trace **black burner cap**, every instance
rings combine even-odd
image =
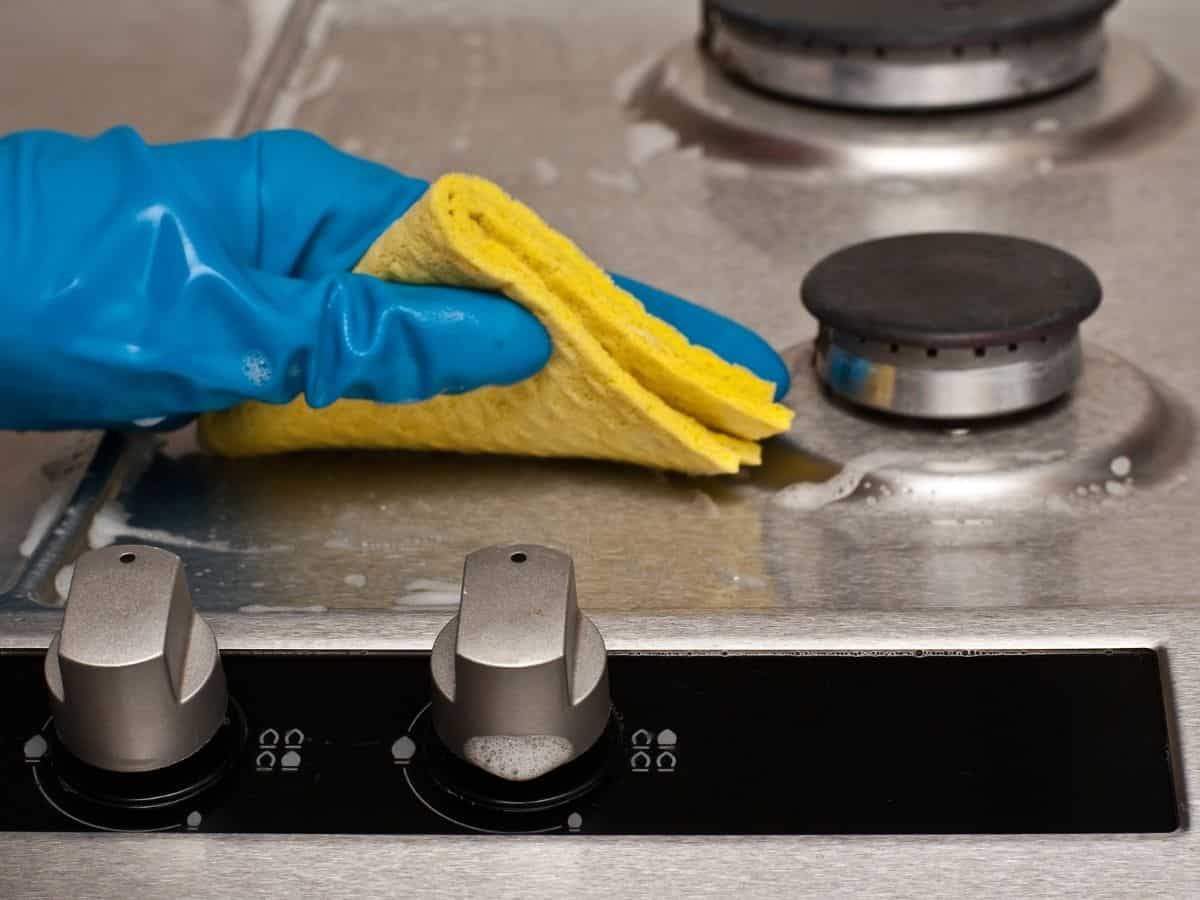
[[[979,233],[927,233],[881,239],[850,246],[822,260],[807,274],[800,292],[805,306],[822,324],[870,340],[932,348],[984,346],[1027,341],[1060,329],[1073,327],[1093,313],[1101,302],[1102,288],[1093,270],[1074,256],[1045,244],[1008,236]]]
[[[844,46],[855,49],[893,48],[922,49],[1009,42],[1083,26],[1101,17],[1117,0],[703,0],[706,13],[716,13],[733,26],[774,39],[830,47]]]

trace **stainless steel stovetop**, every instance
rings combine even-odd
[[[945,650],[1140,647],[1160,649],[1169,671],[1181,795],[1188,802],[1200,732],[1200,576],[1190,524],[1200,499],[1193,421],[1200,371],[1193,345],[1200,315],[1192,296],[1200,237],[1200,125],[1191,110],[1200,9],[1174,0],[1124,0],[1108,18],[1109,51],[1096,78],[1060,94],[994,110],[901,116],[794,105],[727,80],[697,49],[698,4],[507,2],[502,10],[468,0],[419,4],[317,0],[214,3],[171,14],[133,0],[53,14],[23,0],[0,11],[0,44],[18,72],[0,91],[0,129],[41,125],[86,131],[128,120],[160,140],[269,127],[304,127],[347,149],[422,177],[462,169],[494,178],[576,239],[604,265],[695,299],[760,331],[794,363],[796,424],[748,477],[700,480],[598,464],[404,454],[315,454],[257,461],[221,461],[201,453],[190,430],[164,438],[0,434],[0,647],[44,648],[57,627],[74,559],[87,548],[134,541],[170,548],[185,560],[194,599],[226,649],[427,649],[457,604],[463,556],[490,543],[532,542],[564,549],[575,557],[580,599],[613,650]],[[1174,835],[548,839],[86,836],[0,835],[0,895],[229,896],[249,883],[270,894],[312,886],[364,895],[690,894],[858,892],[937,895],[1189,896],[1200,882],[1200,853],[1186,822]],[[1069,399],[1012,420],[943,428],[858,413],[825,397],[810,369],[816,326],[797,298],[801,279],[824,255],[862,240],[905,232],[966,230],[1010,233],[1062,247],[1091,264],[1106,289],[1103,305],[1082,327],[1084,374]]]

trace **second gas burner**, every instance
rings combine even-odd
[[[871,0],[849,3],[834,0],[809,0],[799,3],[780,0],[706,0],[704,45],[711,57],[729,74],[752,85],[800,101],[871,110],[929,110],[974,107],[1029,99],[1069,87],[1097,71],[1105,52],[1103,16],[1116,0],[1003,0],[984,3],[948,3],[943,0]]]
[[[817,264],[801,288],[805,305],[821,324],[816,356],[818,375],[836,396],[865,407],[923,419],[954,420],[997,416],[1037,407],[1064,394],[1080,374],[1081,356],[1077,325],[1096,310],[1101,300],[1101,285],[1089,267],[1076,258],[1053,247],[1008,236],[974,233],[911,234],[848,247]]]

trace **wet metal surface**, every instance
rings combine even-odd
[[[660,119],[678,128],[687,140],[732,159],[869,176],[933,176],[1018,167],[1033,170],[1062,161],[1109,155],[1162,137],[1188,110],[1174,83],[1142,46],[1120,34],[1110,37],[1102,65],[1096,74],[1074,89],[1012,106],[934,115],[857,112],[793,104],[729,81],[690,40],[675,47],[638,85],[634,105],[649,122]],[[955,84],[955,75],[945,74],[946,83]]]
[[[427,178],[450,169],[481,172],[514,191],[606,265],[719,309],[764,333],[781,349],[807,346],[816,329],[796,298],[802,274],[826,253],[853,242],[906,231],[963,229],[1009,232],[1064,247],[1093,265],[1106,288],[1106,302],[1084,331],[1085,377],[1076,397],[1042,412],[958,435],[914,432],[828,402],[800,361],[794,398],[802,425],[768,447],[764,468],[741,478],[697,480],[601,464],[406,454],[312,454],[264,460],[224,461],[201,454],[187,431],[172,438],[139,475],[125,476],[88,531],[93,544],[129,539],[164,545],[184,555],[198,607],[264,614],[279,609],[447,610],[455,604],[463,555],[487,544],[525,540],[569,550],[576,558],[584,608],[607,610],[847,609],[1186,606],[1195,600],[1195,565],[1180,545],[1180,527],[1200,501],[1188,408],[1200,387],[1193,345],[1200,314],[1191,297],[1200,185],[1192,174],[1200,133],[1193,119],[1123,152],[966,175],[933,170],[924,177],[841,177],[827,169],[796,170],[711,157],[659,123],[643,122],[627,102],[655,63],[695,32],[695,10],[689,3],[648,11],[640,4],[567,7],[528,0],[496,10],[460,1],[429,10],[405,4],[332,2],[319,5],[285,57],[296,61],[253,125],[304,126],[355,152]],[[1181,35],[1200,25],[1200,12],[1165,3],[1141,3],[1137,14],[1114,15],[1113,30],[1153,52],[1184,86],[1200,75]]]
[[[71,552],[125,538],[168,547],[184,556],[194,597],[226,649],[427,649],[451,613],[464,553],[494,542],[535,541],[569,550],[576,559],[579,596],[613,650],[804,650],[1161,647],[1176,719],[1181,782],[1196,783],[1200,704],[1194,516],[1200,505],[1200,465],[1186,436],[1200,382],[1195,346],[1200,132],[1194,119],[1123,152],[993,169],[843,179],[825,167],[800,171],[711,157],[659,123],[639,122],[625,103],[654,63],[696,32],[696,3],[429,2],[325,2],[273,52],[269,83],[240,114],[243,127],[298,124],[350,149],[425,177],[456,168],[495,177],[608,265],[723,310],[796,352],[801,430],[768,446],[766,466],[745,478],[693,480],[608,465],[407,454],[315,454],[237,463],[201,455],[186,431],[159,446],[122,443],[76,498],[99,508],[21,578],[38,584],[0,614],[0,646],[43,648],[60,621],[54,604]],[[497,840],[74,835],[6,836],[0,849],[0,895],[224,898],[253,886],[272,893],[341,890],[363,896],[543,893],[718,896],[785,895],[1190,896],[1199,877],[1196,831],[1169,835],[955,837],[771,840]],[[909,230],[1004,230],[1062,246],[1091,263],[1106,286],[1106,303],[1083,332],[1090,364],[1071,406],[964,435],[896,430],[829,404],[803,373],[815,326],[801,310],[796,290],[805,271],[834,248]],[[158,54],[189,61],[206,33],[190,16],[236,23],[239,3],[170,4],[171,35],[146,46],[148,77],[132,80],[144,122],[159,135],[209,129],[232,107],[199,75],[189,98],[158,106],[167,83]],[[988,473],[937,471],[923,475],[968,488],[960,503],[920,502],[864,465],[843,496],[836,461],[915,450],[941,464],[1029,452],[1034,475],[1005,496],[1041,501],[1032,507],[986,501],[975,488]],[[77,106],[24,73],[5,83],[0,122],[96,128],[126,116],[134,95],[96,78],[84,26],[58,66],[91,102]],[[55,464],[80,438],[0,435],[0,590],[22,558],[17,551],[53,490]],[[1200,8],[1173,0],[1127,0],[1111,17],[1112,28],[1147,49],[1187,87],[1200,83]],[[9,50],[10,12],[35,8],[27,1],[0,10],[0,41],[6,60],[50,58],[51,39],[25,33],[17,58]],[[144,4],[126,0],[97,7],[93,44],[123,33]],[[236,29],[210,50],[218,83],[229,85]],[[1104,464],[1127,493],[1091,490]],[[1182,408],[1159,413],[1155,395]],[[63,120],[34,122],[53,109]]]
[[[230,133],[247,103],[290,0],[213,0],[203,3],[147,3],[140,0],[55,0],[8,0],[0,5],[0,57],[5,75],[0,81],[0,133],[42,127],[87,135],[121,124],[133,125],[150,141],[172,141]],[[98,443],[100,435],[0,434],[0,593],[10,588],[41,535],[53,528],[55,513],[65,507],[82,472],[81,467]],[[50,584],[45,597],[58,597]]]
[[[0,56],[4,61],[4,77],[0,84],[0,132],[41,127],[90,135],[122,123],[132,125],[151,141],[171,141],[229,133],[253,86],[289,0],[211,0],[199,3],[148,3],[141,0],[106,0],[102,4],[83,0],[8,0],[0,6]]]

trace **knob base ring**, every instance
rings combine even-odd
[[[229,698],[226,717],[214,736],[198,751],[182,761],[156,771],[137,773],[114,772],[96,768],[74,757],[61,741],[51,720],[43,732],[49,748],[41,781],[44,789],[64,808],[79,813],[90,821],[103,820],[103,825],[121,830],[143,830],[149,823],[148,818],[167,817],[173,823],[180,806],[216,788],[234,769],[245,745],[248,730],[244,714],[233,698]]]
[[[596,791],[618,771],[621,759],[623,726],[619,715],[613,711],[601,736],[587,751],[566,764],[537,778],[520,782],[508,781],[479,769],[451,752],[437,736],[430,717],[423,717],[417,732],[418,756],[413,771],[421,770],[440,792],[467,806],[483,812],[507,814],[524,814],[545,812],[569,805]]]

